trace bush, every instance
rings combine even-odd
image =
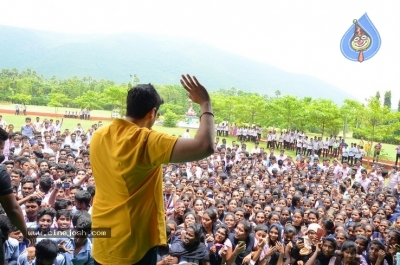
[[[168,127],[176,127],[178,121],[178,117],[180,117],[171,111],[169,110],[167,110],[167,111],[164,115],[164,119],[163,126]]]

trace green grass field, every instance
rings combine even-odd
[[[93,124],[98,122],[98,120],[89,120],[91,121],[69,118],[65,118],[62,129],[66,129],[67,128],[71,130],[75,129],[77,127],[77,123],[81,123],[85,130],[91,127]],[[49,115],[45,117],[40,117],[41,121],[45,118],[50,119],[55,112],[54,107],[40,106],[32,106],[28,105],[27,108],[27,113],[29,117],[31,117],[33,122],[35,121],[35,116],[29,116],[29,111],[41,112],[45,113],[49,113]],[[20,130],[20,128],[25,122],[25,116],[21,115],[17,116],[8,114],[4,114],[0,113],[5,121],[9,124],[13,124],[15,126],[16,130]],[[396,145],[388,144],[383,143],[382,153],[383,155],[381,159],[389,160],[394,161],[396,154]],[[155,125],[152,129],[170,134],[181,135],[185,132],[186,128],[169,128]],[[94,110],[91,114],[92,117],[111,117],[111,111],[98,110]],[[64,108],[59,108],[57,113],[63,114],[66,110],[69,111],[75,111],[78,109]],[[345,138],[347,143],[358,143],[360,140],[349,137]],[[3,105],[2,103],[1,109],[14,109],[14,105]],[[236,137],[228,136],[226,142],[231,143],[231,141],[236,140]],[[194,136],[197,130],[195,129],[189,129],[191,137],[195,137]],[[248,149],[253,148],[253,144],[248,142]],[[110,123],[110,121],[102,121],[104,126]],[[260,146],[266,147],[266,143],[261,143]],[[295,154],[289,151],[286,154],[293,155]],[[53,117],[54,120],[61,119]],[[347,136],[351,136],[351,133],[348,133]],[[314,134],[309,134],[310,136],[314,136]],[[221,139],[224,137],[220,137]],[[373,145],[377,143],[375,142]]]
[[[57,108],[57,112],[55,108],[55,107],[29,105],[28,105],[27,106],[27,113],[29,116],[29,112],[38,112],[49,113],[49,115],[56,113],[59,114],[64,114],[66,110],[67,111],[74,111],[72,112],[81,111],[77,108],[73,108],[61,107]],[[109,110],[94,110],[92,111],[91,112],[91,116],[96,117],[111,117],[111,111]],[[15,110],[15,104],[13,104],[1,102],[1,106],[0,109]]]

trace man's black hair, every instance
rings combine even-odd
[[[0,143],[2,142],[6,142],[4,141],[8,140],[9,135],[8,134],[3,128],[0,128]]]
[[[95,195],[95,186],[89,186],[86,188],[86,192],[87,190],[91,195],[91,197],[94,197]]]
[[[35,249],[35,253],[36,259],[43,260],[55,260],[57,256],[59,248],[56,242],[50,239],[44,239],[39,242],[36,245]]]
[[[78,222],[78,219],[83,216],[85,216],[89,218],[91,218],[91,216],[87,211],[79,210],[75,212],[72,217],[72,223],[74,227],[76,227]]]
[[[57,220],[62,216],[64,215],[65,217],[70,218],[71,218],[71,211],[69,211],[65,209],[62,209],[56,212],[56,220]]]
[[[53,182],[52,184],[52,180],[51,178],[47,176],[42,176],[40,180],[39,185],[43,192],[45,193],[49,192],[50,188],[51,189]]]
[[[3,237],[7,239],[10,232],[12,232],[12,226],[11,222],[8,217],[4,215],[0,215],[0,229],[3,236]]]
[[[141,119],[145,117],[147,113],[148,113],[154,108],[159,109],[160,105],[164,103],[162,99],[152,84],[140,84],[135,87],[130,89],[127,96],[127,107],[126,116],[131,117],[137,119]]]
[[[85,190],[79,190],[75,195],[75,201],[77,201],[81,203],[83,203],[87,206],[89,206],[92,197],[90,193],[91,192],[89,192]]]
[[[72,206],[72,202],[70,200],[62,199],[58,199],[60,200],[56,200],[55,203],[54,207],[56,211],[58,211],[62,210],[67,209],[68,206]]]
[[[34,187],[36,184],[36,180],[31,177],[27,176],[28,177],[24,177],[21,181],[21,188],[24,184],[29,183],[33,183]]]
[[[90,215],[82,215],[77,219],[76,223],[75,228],[79,230],[83,231],[87,233],[90,233],[92,224],[91,217]]]
[[[37,214],[38,220],[45,215],[47,215],[51,216],[52,221],[53,220],[56,214],[55,210],[52,208],[43,208],[39,209],[39,210]]]

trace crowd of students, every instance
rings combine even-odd
[[[160,254],[161,264],[174,264],[178,261],[189,261],[198,264],[344,264],[396,264],[395,256],[400,250],[400,209],[399,205],[400,183],[400,175],[396,167],[390,172],[376,165],[369,169],[364,169],[361,158],[352,165],[345,159],[342,164],[337,158],[326,157],[322,159],[299,155],[294,158],[286,154],[284,149],[275,154],[274,146],[270,149],[249,143],[229,144],[224,140],[216,142],[216,151],[213,156],[205,160],[164,167],[164,192],[169,248]],[[173,252],[177,247],[181,248],[183,255]]]
[[[98,124],[86,129],[79,124],[74,129],[64,129],[61,135],[62,120],[53,124],[53,119],[41,121],[39,117],[34,124],[28,116],[20,130],[15,130],[13,124],[8,124],[3,120],[4,129],[8,132],[9,137],[0,156],[1,165],[9,174],[15,197],[22,210],[26,224],[28,237],[23,237],[24,233],[12,224],[1,208],[0,225],[3,236],[6,264],[13,265],[26,265],[35,264],[39,265],[56,264],[94,264],[91,250],[93,235],[91,228],[91,206],[93,197],[95,193],[95,183],[91,171],[88,148],[93,133],[97,128]]]
[[[187,163],[164,165],[163,172],[165,217],[168,246],[158,247],[158,264],[293,264],[297,265],[326,264],[366,264],[371,265],[396,264],[395,255],[400,249],[400,174],[396,168],[389,172],[377,165],[365,170],[360,159],[352,163],[332,157],[304,155],[303,150],[294,157],[288,156],[283,148],[275,153],[276,144],[263,147],[257,143],[234,142],[229,144],[223,139],[216,139],[215,154],[206,159]],[[38,121],[33,125],[28,117],[20,132],[6,127],[10,136],[3,153],[3,164],[10,176],[16,199],[23,210],[26,223],[33,236],[25,239],[19,230],[9,222],[6,216],[0,214],[0,225],[4,235],[9,235],[4,242],[8,264],[69,264],[95,264],[91,252],[91,206],[95,192],[95,182],[91,170],[89,146],[91,138],[98,125],[84,129],[80,124],[76,128],[61,129],[62,121],[57,123],[57,130],[52,124]],[[67,231],[69,236],[54,236],[55,231]],[[85,231],[73,235],[72,231]]]

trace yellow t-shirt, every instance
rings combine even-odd
[[[96,184],[96,193],[93,204],[92,219],[94,229],[111,228],[111,238],[94,238],[92,251],[94,259],[101,264],[107,264],[130,265],[138,262],[147,252],[152,247],[166,244],[166,237],[164,207],[164,203],[162,195],[162,164],[168,164],[177,138],[169,135],[144,128],[140,128],[133,123],[120,119],[115,119],[111,125],[99,128],[93,135],[90,145],[90,160]]]

